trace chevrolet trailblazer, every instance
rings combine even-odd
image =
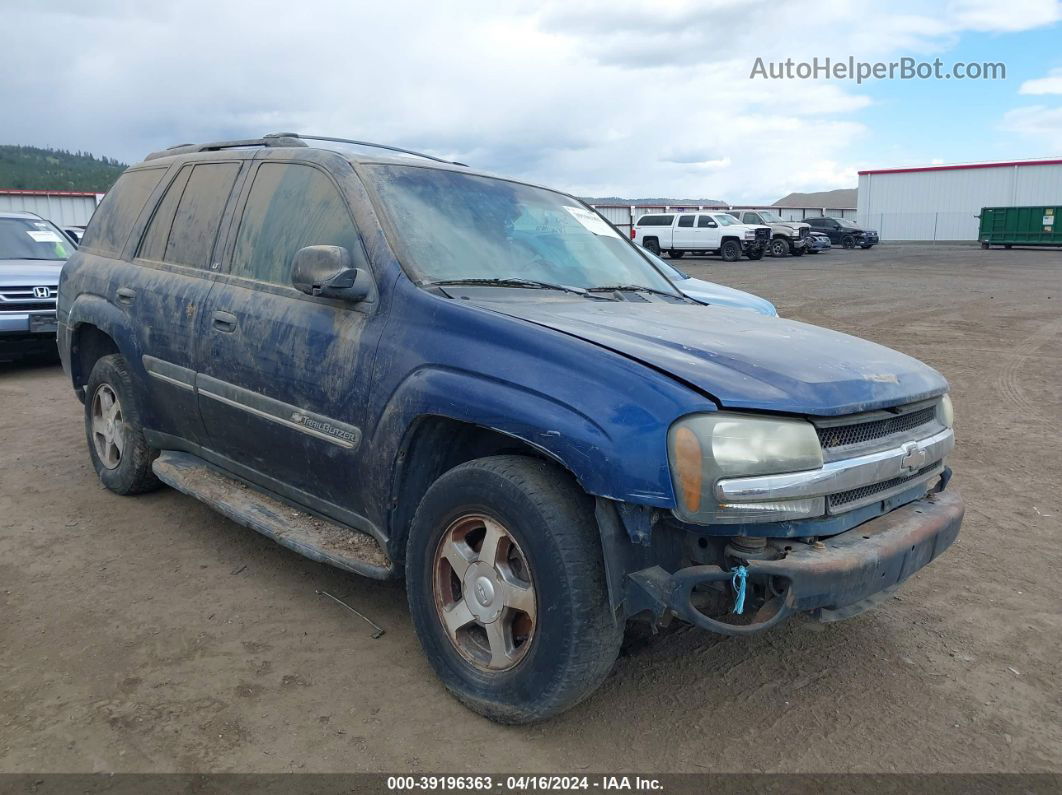
[[[369,578],[404,578],[415,632],[439,679],[465,705],[500,722],[542,720],[574,705],[598,688],[617,658],[626,621],[681,622],[738,637],[766,630],[798,612],[829,622],[852,616],[880,601],[955,541],[964,507],[948,486],[953,414],[945,378],[924,363],[870,342],[795,321],[691,301],[629,240],[576,197],[415,153],[332,138],[277,134],[257,139],[182,146],[158,152],[126,171],[103,201],[62,274],[58,308],[60,353],[84,412],[88,455],[104,486],[127,496],[168,484],[301,554]]]

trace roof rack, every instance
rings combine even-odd
[[[277,147],[305,147],[306,143],[295,134],[283,133],[265,135],[260,138],[213,142],[202,144],[183,144],[174,146],[158,151],[150,153],[144,160],[151,160],[163,157],[200,152],[217,151],[225,149],[256,146]]]
[[[291,137],[302,140],[344,143],[366,147],[375,148],[407,154],[431,160],[436,162],[467,167],[467,164],[449,160],[424,153],[395,146],[345,138],[287,133],[280,133],[272,135]]]
[[[468,167],[466,164],[395,146],[364,141],[335,137],[308,135],[287,132],[266,134],[260,138],[223,141],[201,144],[183,144],[170,147],[166,149],[150,153],[144,160],[150,160],[169,156],[234,148],[258,146],[275,147],[307,147],[306,141],[319,141],[348,144],[397,152],[423,158],[444,164]]]

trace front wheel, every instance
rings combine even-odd
[[[764,247],[760,246],[751,246],[747,249],[746,256],[751,260],[760,260],[764,257],[765,251]]]
[[[855,238],[851,235],[845,235],[842,239],[841,243],[843,248],[848,249],[853,249],[855,246]]]
[[[519,724],[541,720],[570,708],[594,691],[608,674],[618,654],[624,627],[609,612],[600,541],[590,500],[565,473],[546,461],[508,454],[475,460],[448,471],[429,488],[415,514],[407,544],[406,574],[409,604],[414,626],[425,653],[445,687],[470,709],[501,723]]]
[[[770,246],[771,255],[774,257],[784,257],[790,254],[791,248],[789,241],[783,238],[776,238],[771,241]]]
[[[735,240],[728,240],[723,242],[720,251],[721,258],[727,262],[737,262],[741,257],[742,253],[741,244]]]
[[[113,492],[122,495],[138,494],[158,488],[161,484],[154,474],[151,464],[159,452],[149,447],[144,437],[135,388],[125,358],[118,354],[101,357],[93,367],[86,386],[85,415],[85,429],[91,460],[102,483]]]
[[[808,250],[806,246],[800,247],[794,247],[792,250],[792,256],[797,257],[803,256]]]

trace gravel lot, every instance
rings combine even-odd
[[[754,639],[728,639],[680,629],[629,649],[597,696],[557,720],[529,728],[501,728],[467,711],[445,693],[419,652],[400,585],[374,584],[304,560],[171,490],[124,499],[101,489],[85,452],[80,406],[55,365],[0,365],[0,426],[5,442],[0,470],[0,771],[332,771],[505,772],[905,771],[912,772],[1062,771],[1062,452],[1062,252],[888,245],[807,257],[725,264],[716,259],[685,259],[679,264],[697,276],[755,292],[774,300],[782,314],[869,338],[926,360],[950,378],[958,419],[954,485],[967,499],[967,518],[958,543],[878,611],[829,627],[801,619]],[[341,597],[387,629],[383,638],[316,590]]]

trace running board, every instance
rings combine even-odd
[[[375,538],[352,528],[304,511],[241,481],[224,474],[192,454],[174,451],[163,451],[153,463],[153,469],[158,478],[175,489],[199,500],[233,521],[247,527],[308,558],[375,579],[389,579],[395,567]]]

